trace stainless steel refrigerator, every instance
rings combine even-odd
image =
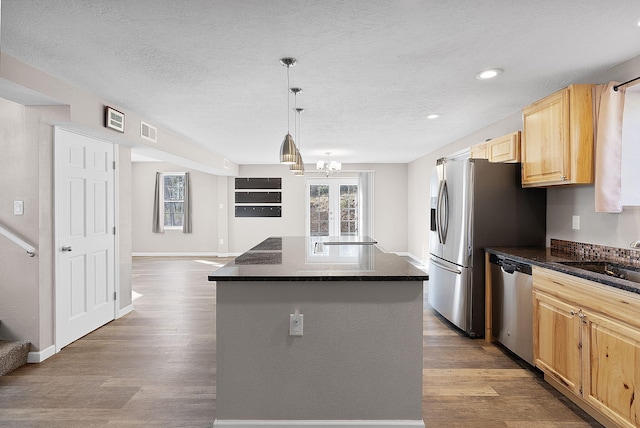
[[[544,246],[546,223],[546,189],[521,188],[520,164],[490,163],[486,160],[470,159],[467,153],[460,156],[439,159],[432,175],[430,189],[430,251],[428,293],[428,301],[435,310],[471,337],[480,337],[484,336],[485,304],[485,263],[483,247],[492,246]]]

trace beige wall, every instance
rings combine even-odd
[[[318,178],[322,176],[313,171],[313,165],[307,165],[307,174],[303,177],[294,176],[289,170],[288,166],[278,165],[240,165],[239,177],[282,177],[282,218],[234,218],[234,202],[235,182],[233,178],[229,179],[229,204],[228,204],[230,252],[235,254],[244,252],[270,236],[304,236],[306,232],[306,178]],[[374,236],[385,250],[395,252],[407,252],[407,201],[408,197],[407,186],[407,164],[344,164],[342,176],[356,176],[353,171],[363,170],[374,171]]]
[[[132,192],[132,250],[134,254],[149,254],[208,253],[214,256],[218,251],[218,218],[217,197],[218,189],[217,176],[202,172],[187,169],[176,165],[159,162],[133,162],[131,180]],[[180,230],[167,230],[162,234],[152,233],[152,226],[155,180],[156,172],[191,172],[192,211],[193,233],[185,234]]]
[[[228,181],[228,189],[229,252],[235,254],[244,252],[270,236],[303,236],[305,232],[305,178],[296,176],[291,173],[288,165],[274,164],[276,165],[241,165],[239,169],[239,177],[282,177],[282,216],[273,218],[236,218],[234,201],[235,195],[235,181],[232,177]]]
[[[5,238],[0,237],[0,312],[0,338],[31,341],[33,351],[40,351],[52,345],[54,338],[53,322],[54,312],[53,201],[53,127],[46,122],[65,119],[68,115],[67,107],[26,107],[0,98],[0,188],[0,223],[24,239],[36,248],[36,257],[27,257],[26,252]],[[24,216],[13,216],[13,203],[16,199],[24,201]]]
[[[553,238],[626,248],[632,240],[639,239],[640,209],[625,207],[623,214],[599,214],[594,212],[594,189],[592,185],[587,186],[562,186],[548,190],[547,213],[547,243]],[[456,152],[484,140],[522,129],[521,112],[516,112],[510,116],[410,163],[408,167],[409,181],[409,252],[422,261],[428,261],[429,238],[428,233],[428,213],[429,175],[437,158]],[[636,57],[605,72],[575,83],[603,83],[612,80],[622,82],[637,77],[640,66],[640,57]],[[577,231],[571,229],[571,215],[581,215],[581,229]]]
[[[0,339],[19,339],[32,341],[33,349],[40,349],[39,307],[40,303],[39,283],[41,258],[39,244],[40,203],[39,198],[39,158],[38,123],[36,118],[22,106],[0,99],[0,199],[0,223],[27,241],[36,248],[38,255],[33,258],[27,257],[26,252],[3,237],[0,237],[0,308]],[[13,216],[13,200],[24,200],[24,216]]]
[[[515,113],[502,120],[465,137],[408,164],[408,222],[409,226],[408,233],[408,252],[415,258],[423,262],[427,261],[429,257],[429,183],[431,174],[438,158],[458,152],[480,142],[522,129],[522,122],[520,113]]]
[[[31,341],[33,353],[43,351],[54,344],[54,320],[55,314],[54,291],[54,209],[53,166],[54,128],[50,123],[68,121],[69,110],[68,106],[36,107],[26,107],[0,98],[0,192],[0,223],[28,241],[38,250],[35,258],[29,258],[24,251],[3,237],[0,237],[0,282],[0,338]],[[125,147],[120,150],[118,173],[120,232],[118,236],[120,282],[119,286],[120,310],[131,304],[131,236],[130,150]],[[24,200],[24,216],[13,216],[13,200]]]
[[[160,127],[157,130],[157,143],[152,143],[140,137],[140,120],[146,120],[134,112],[97,97],[92,94],[68,84],[1,51],[0,79],[6,79],[0,89],[0,95],[26,105],[36,105],[53,104],[70,106],[67,126],[72,127],[79,133],[101,138],[126,146],[134,146],[141,151],[164,160],[172,159],[174,163],[188,163],[194,168],[223,175],[232,175],[237,173],[238,167],[235,163],[228,161],[226,168],[224,158]],[[107,104],[126,114],[126,125],[124,134],[107,130],[104,126],[104,109]]]
[[[133,225],[132,222],[132,174],[131,151],[128,147],[122,146],[117,146],[116,190],[117,204],[118,232],[117,230],[118,244],[119,294],[119,310],[127,309],[132,303],[132,232]]]

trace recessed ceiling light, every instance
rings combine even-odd
[[[493,78],[497,76],[503,72],[503,70],[498,68],[494,68],[496,69],[490,69],[484,70],[480,72],[475,75],[476,79],[484,80]]]
[[[439,114],[429,114],[427,117],[427,119],[436,119],[441,117],[441,115]]]

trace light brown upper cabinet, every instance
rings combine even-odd
[[[470,148],[470,157],[473,159],[488,159],[488,142],[484,142],[475,145]]]
[[[491,162],[511,163],[520,162],[520,143],[521,135],[520,130],[506,135],[477,144],[471,147],[471,158],[487,159]]]
[[[522,164],[522,187],[540,187],[569,184],[582,184],[593,183],[594,126],[593,125],[593,104],[592,89],[594,85],[588,84],[575,84],[546,97],[528,106],[523,109]]]

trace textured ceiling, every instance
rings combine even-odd
[[[287,97],[286,70],[278,60],[289,55],[299,60],[290,71],[291,85],[303,88],[296,101],[302,109],[299,143],[305,162],[316,162],[329,150],[341,162],[408,162],[519,110],[523,106],[554,91],[640,54],[640,3],[636,0],[448,0],[320,0],[2,0],[1,50],[125,109],[130,109],[157,126],[164,127],[239,164],[276,163],[279,146],[287,130]],[[475,80],[474,73],[494,66],[506,71],[494,81]],[[443,115],[437,120],[425,119],[430,112]],[[294,113],[290,114],[290,130],[294,133]]]

